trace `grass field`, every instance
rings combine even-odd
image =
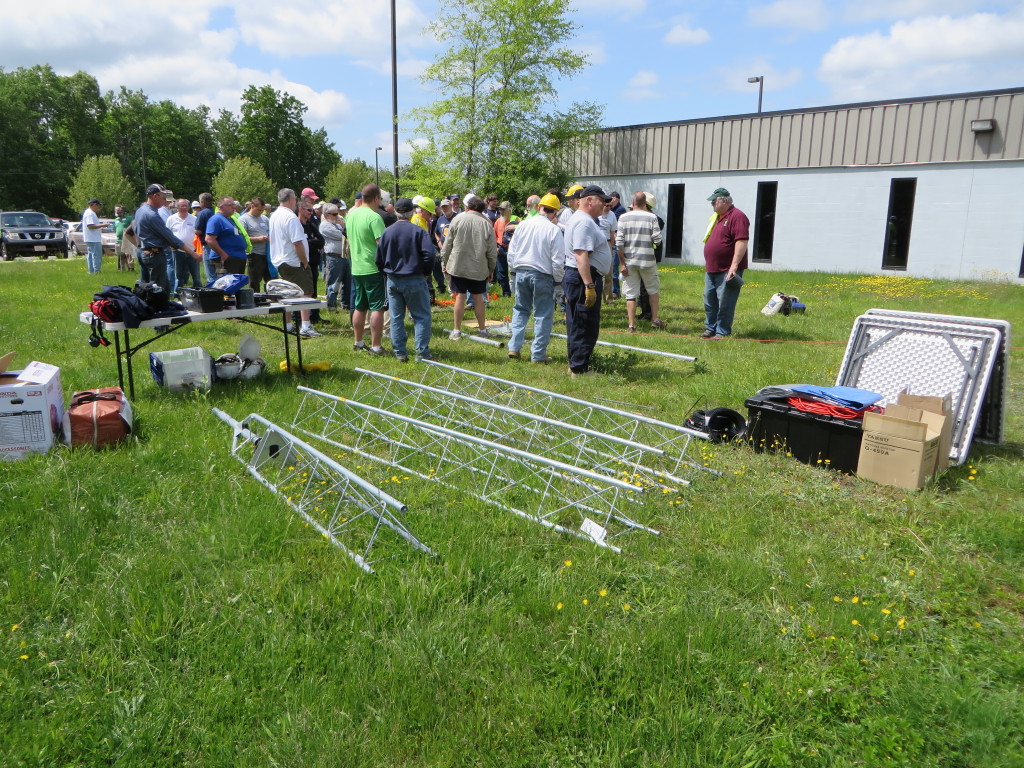
[[[230,457],[230,431],[210,413],[216,406],[239,418],[253,411],[287,425],[297,408],[296,382],[348,396],[362,367],[418,379],[420,366],[356,354],[339,315],[332,315],[324,337],[304,344],[307,361],[328,360],[332,370],[300,379],[278,372],[280,336],[257,329],[272,372],[253,382],[224,382],[205,395],[176,396],[157,390],[138,361],[136,438],[114,451],[67,450],[0,466],[0,764],[6,766],[669,766],[1024,766],[1024,418],[1020,348],[1013,351],[1005,444],[975,446],[968,461],[917,493],[884,487],[737,444],[705,451],[723,477],[699,476],[673,503],[655,493],[638,511],[662,536],[631,535],[620,555],[545,530],[427,481],[402,476],[383,487],[409,505],[408,523],[439,555],[432,559],[407,549],[367,577]],[[749,272],[737,314],[735,340],[702,343],[701,273],[689,267],[663,269],[663,315],[669,330],[628,335],[623,303],[604,308],[603,339],[698,356],[696,364],[619,351],[600,354],[603,376],[568,379],[562,340],[552,341],[553,366],[508,361],[503,350],[435,336],[435,350],[447,363],[588,399],[605,398],[628,410],[680,423],[696,403],[736,408],[765,384],[834,382],[853,319],[871,306],[1003,318],[1024,329],[1024,288],[1006,283],[935,282],[901,277]],[[65,391],[117,384],[113,349],[92,349],[77,316],[100,286],[80,261],[0,264],[0,353],[15,349],[17,368],[34,359],[61,365]],[[235,350],[246,325],[203,323],[161,341],[165,349],[201,345],[215,355]],[[779,290],[798,295],[809,307],[804,316],[763,317],[758,310]],[[390,468],[360,463],[368,480],[389,483]],[[492,303],[489,317],[511,314],[508,299]],[[124,283],[105,258],[103,280]],[[451,327],[447,309],[435,324]]]

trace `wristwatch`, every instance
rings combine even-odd
[[[585,284],[585,288],[588,289],[595,289],[596,287],[596,283],[588,283],[590,284]]]

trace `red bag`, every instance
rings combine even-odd
[[[113,445],[125,439],[132,431],[133,419],[132,408],[120,387],[107,387],[99,389],[75,392],[64,416],[64,439],[67,444],[73,446],[87,445],[97,448]]]

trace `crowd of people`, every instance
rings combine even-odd
[[[572,376],[588,374],[601,325],[601,305],[624,297],[630,332],[645,318],[655,330],[668,327],[660,317],[658,265],[665,223],[654,211],[655,197],[651,192],[635,191],[626,210],[617,191],[607,195],[600,186],[573,184],[564,194],[558,189],[527,197],[521,218],[509,201],[499,201],[496,195],[452,194],[440,200],[421,195],[391,200],[388,192],[371,183],[358,192],[351,208],[340,198],[321,199],[312,188],[279,190],[275,208],[257,196],[245,202],[204,193],[192,202],[155,183],[146,188],[146,200],[133,215],[118,204],[114,220],[121,269],[139,269],[141,280],[156,283],[173,296],[184,287],[202,287],[227,274],[245,274],[257,292],[273,277],[288,281],[308,297],[318,297],[320,279],[325,280],[327,310],[351,312],[355,351],[384,356],[385,311],[390,312],[391,353],[402,362],[410,358],[405,313],[412,321],[415,359],[431,360],[432,305],[437,295],[450,293],[454,298],[452,340],[462,339],[465,310],[472,309],[479,336],[489,336],[485,315],[490,284],[514,299],[508,357],[522,359],[527,323],[533,317],[533,338],[528,358],[539,365],[552,362],[547,353],[555,311],[565,312],[569,371]],[[704,238],[706,327],[702,339],[720,339],[729,335],[746,264],[749,222],[722,187],[708,198],[714,210]],[[92,199],[82,218],[90,273],[100,270],[99,200]],[[299,335],[317,338],[318,310],[301,312]]]

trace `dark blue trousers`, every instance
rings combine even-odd
[[[600,314],[603,286],[602,277],[595,275],[597,298],[595,305],[589,308],[585,306],[585,288],[577,268],[566,267],[563,280],[566,314],[568,363],[571,371],[575,373],[584,373],[589,370],[591,356],[599,336],[600,326]]]

